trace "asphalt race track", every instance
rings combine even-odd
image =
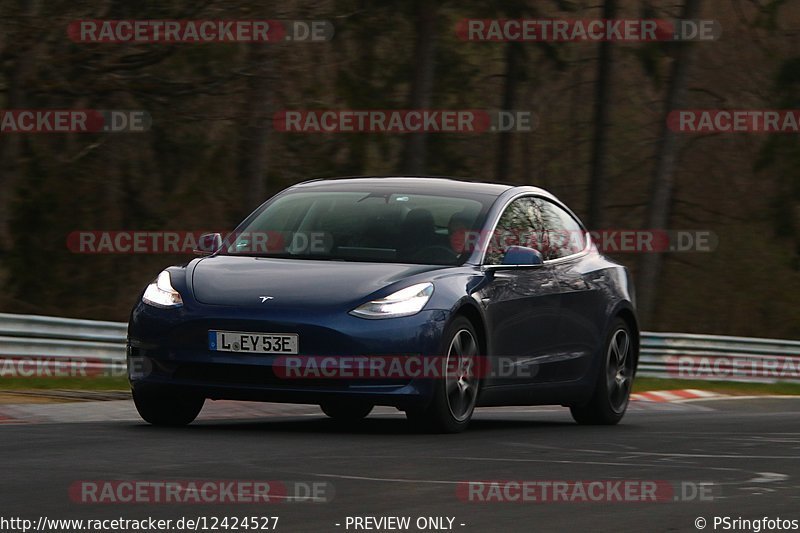
[[[324,417],[316,407],[219,402],[207,406],[194,426],[178,429],[153,428],[137,420],[129,401],[117,401],[0,407],[0,452],[4,465],[1,517],[80,519],[279,516],[277,531],[394,531],[390,529],[355,528],[353,517],[410,516],[412,532],[419,517],[450,517],[454,531],[694,531],[697,518],[707,519],[705,530],[714,532],[713,517],[800,519],[800,397],[709,400],[675,403],[634,402],[622,424],[616,427],[579,427],[563,408],[508,408],[479,410],[469,431],[460,435],[429,435],[414,433],[399,412],[381,408],[355,429],[343,427]],[[333,495],[330,502],[232,503],[220,504],[82,503],[69,494],[69,487],[82,480],[269,480],[326,482]],[[699,482],[713,482],[713,497],[685,501],[633,502],[474,502],[458,496],[459,482],[474,480],[657,480],[695,488]]]

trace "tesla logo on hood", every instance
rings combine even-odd
[[[265,303],[267,301],[272,300],[275,298],[271,296],[260,296],[261,303]]]

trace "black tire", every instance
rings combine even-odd
[[[160,426],[186,426],[196,419],[202,408],[205,400],[203,397],[177,393],[158,389],[134,389],[132,393],[135,406],[142,419],[153,425]]]
[[[464,317],[459,316],[452,321],[445,332],[441,353],[448,358],[446,368],[451,368],[450,359],[457,356],[455,368],[462,370],[466,368],[461,363],[467,365],[465,375],[461,376],[459,372],[448,373],[447,379],[435,379],[433,399],[425,409],[410,409],[405,412],[410,423],[423,430],[438,433],[457,433],[466,430],[472,417],[479,392],[480,380],[474,373],[476,367],[474,358],[479,357],[480,347],[473,323]]]
[[[636,347],[629,325],[622,319],[618,317],[612,324],[603,347],[602,358],[593,395],[586,404],[570,407],[572,416],[577,423],[588,425],[615,425],[623,418],[627,407],[635,373],[635,363],[637,358]]]
[[[373,409],[373,405],[369,403],[353,401],[331,401],[320,404],[322,410],[328,417],[341,422],[356,422],[367,417]]]

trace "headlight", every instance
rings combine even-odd
[[[166,308],[177,307],[182,306],[182,300],[181,296],[172,286],[169,272],[163,270],[158,276],[156,280],[151,283],[144,292],[142,299],[144,303],[157,307]]]
[[[430,298],[434,290],[432,283],[427,282],[410,286],[381,299],[371,301],[362,305],[351,311],[354,316],[371,319],[400,317],[413,315],[421,311]]]

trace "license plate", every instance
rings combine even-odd
[[[246,352],[270,354],[298,354],[299,338],[297,334],[232,332],[233,331],[208,331],[209,350],[214,351],[237,352]]]

